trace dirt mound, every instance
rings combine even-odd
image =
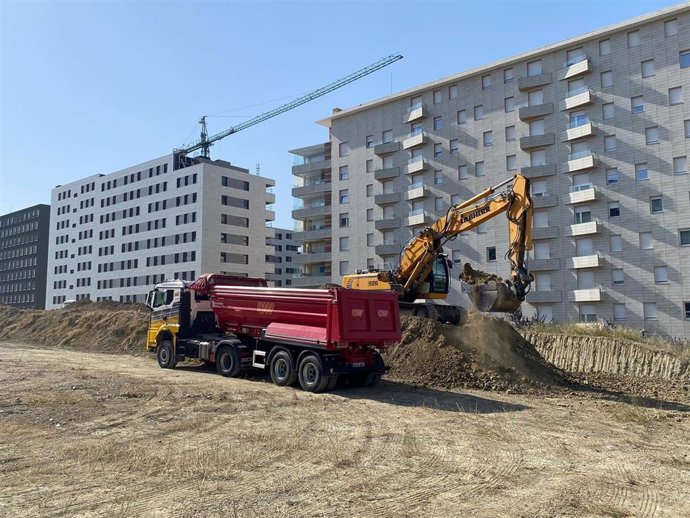
[[[569,382],[564,373],[546,361],[532,345],[527,341],[508,323],[500,319],[487,317],[477,313],[471,313],[466,324],[461,327],[449,326],[427,319],[412,317],[402,317],[403,335],[401,341],[386,353],[386,359],[392,370],[391,376],[402,381],[423,385],[440,386],[448,388],[475,388],[489,390],[507,390],[523,392],[555,385],[564,385]]]
[[[145,306],[108,301],[94,302],[79,302],[70,305],[64,309],[46,311],[40,310],[20,310],[6,306],[0,306],[0,340],[11,340],[44,346],[65,346],[94,351],[135,353],[144,352],[149,313]]]

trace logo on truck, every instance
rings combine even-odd
[[[275,304],[272,302],[266,302],[262,301],[257,303],[257,312],[263,314],[271,314],[274,310]]]
[[[360,318],[363,316],[364,310],[363,308],[354,308],[351,310],[351,314],[353,318]]]
[[[379,309],[377,312],[377,316],[381,319],[386,318],[389,316],[389,310],[385,309]]]

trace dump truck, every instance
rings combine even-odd
[[[299,385],[306,391],[319,392],[333,389],[340,380],[354,386],[375,386],[387,368],[380,353],[401,338],[401,331],[397,296],[394,292],[353,290],[335,286],[323,289],[270,288],[264,279],[206,273],[195,281],[174,280],[159,283],[149,292],[146,304],[151,310],[146,348],[155,353],[160,367],[170,369],[184,359],[197,359],[213,365],[222,376],[238,377],[250,369],[268,370],[274,383],[284,386]]]

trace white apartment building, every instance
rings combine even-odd
[[[291,151],[301,162],[292,168],[299,185],[292,191],[302,204],[294,211],[304,252],[299,259],[303,274],[295,281],[304,286],[339,281],[343,274],[373,266],[395,267],[401,246],[419,229],[444,215],[449,206],[461,202],[519,171],[530,179],[534,206],[534,249],[528,266],[536,278],[523,310],[548,320],[589,322],[605,320],[663,335],[690,338],[690,182],[688,174],[690,131],[690,6],[685,3],[432,82],[345,110],[336,110],[320,123],[329,129],[328,142]],[[503,256],[508,247],[507,221],[500,216],[449,243],[446,251],[460,268],[465,261],[477,268],[507,277],[509,267]],[[448,303],[468,305],[468,299],[460,293],[457,267]]]
[[[298,255],[300,243],[293,238],[294,231],[288,229],[273,227],[274,235],[268,238],[267,242],[273,249],[272,254],[266,258],[267,262],[273,264],[275,268],[275,272],[267,276],[267,280],[271,281],[274,287],[292,287],[293,279],[295,275],[300,273],[300,268],[293,264],[294,258]]]
[[[143,302],[152,285],[163,280],[178,278],[192,280],[202,273],[223,273],[246,276],[265,277],[273,272],[273,266],[265,261],[274,252],[268,241],[274,231],[265,224],[275,219],[272,209],[274,180],[256,175],[222,160],[194,159],[172,154],[106,175],[98,174],[54,188],[51,195],[51,221],[49,241],[46,308],[56,307],[68,300],[82,299]]]

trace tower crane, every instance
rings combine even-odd
[[[188,147],[174,149],[173,153],[176,155],[175,163],[185,162],[185,156],[201,149],[201,157],[210,158],[210,146],[217,141],[295,108],[342,87],[387,66],[403,58],[402,54],[393,54],[355,72],[283,105],[264,113],[212,136],[208,136],[206,121],[206,116],[202,116],[199,122],[201,126],[200,140]]]

